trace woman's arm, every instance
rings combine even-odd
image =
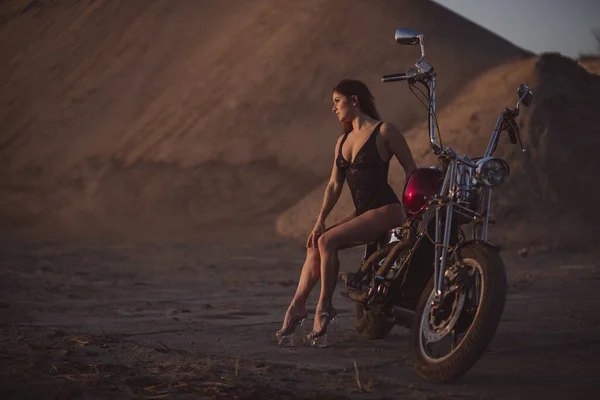
[[[404,135],[392,124],[388,123],[384,123],[379,130],[386,141],[386,146],[389,152],[396,157],[404,169],[406,178],[417,168],[416,164]]]
[[[344,180],[344,176],[338,168],[336,162],[338,154],[339,145],[342,139],[342,135],[338,140],[335,147],[333,165],[330,179],[326,187],[323,201],[321,209],[317,219],[317,223],[324,223],[327,217],[339,199],[343,186]]]
[[[340,137],[337,142],[334,154],[334,159],[332,171],[329,182],[326,187],[322,206],[315,225],[307,240],[307,247],[317,247],[317,241],[319,237],[325,230],[325,220],[337,202],[342,190],[344,180],[344,176],[338,168],[336,162],[339,145],[343,137]]]

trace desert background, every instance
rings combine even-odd
[[[593,296],[600,288],[596,241],[600,130],[596,117],[600,106],[600,61],[594,54],[579,58],[528,51],[432,1],[251,0],[13,1],[0,2],[0,294],[0,393],[3,398],[411,398],[584,398],[598,388],[594,374],[600,354],[600,316]],[[453,385],[429,385],[418,379],[410,364],[407,331],[397,326],[384,341],[370,342],[359,338],[352,328],[352,304],[335,295],[343,329],[340,342],[330,349],[278,349],[274,336],[294,291],[304,256],[303,245],[318,215],[340,128],[331,112],[331,87],[347,76],[365,81],[374,94],[381,116],[403,130],[419,166],[436,164],[429,150],[425,109],[403,84],[381,84],[381,75],[408,70],[420,56],[417,47],[400,47],[392,37],[398,27],[409,27],[425,33],[427,58],[438,71],[437,107],[442,139],[460,153],[483,154],[499,112],[517,101],[516,89],[522,81],[532,87],[535,103],[522,111],[519,122],[526,153],[503,137],[497,151],[512,167],[508,181],[495,192],[490,240],[501,247],[511,284],[505,314],[490,349],[465,378]],[[400,195],[405,177],[396,159],[390,165],[390,184]],[[352,203],[346,187],[328,222],[351,211]],[[351,249],[341,254],[342,270],[355,270],[362,249]]]

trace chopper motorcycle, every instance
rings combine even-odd
[[[421,93],[427,100],[430,145],[439,162],[439,166],[419,168],[407,178],[401,198],[408,217],[404,223],[366,246],[360,268],[354,273],[339,275],[345,284],[342,295],[356,302],[354,314],[355,328],[366,339],[383,339],[396,324],[411,329],[410,344],[414,366],[418,375],[429,381],[449,382],[465,374],[479,359],[495,334],[503,312],[507,288],[505,267],[498,248],[487,240],[489,223],[493,223],[491,216],[491,199],[493,189],[503,184],[509,173],[509,166],[504,159],[493,156],[503,132],[507,133],[512,144],[518,143],[525,152],[515,120],[519,115],[520,105],[529,106],[533,100],[532,90],[523,83],[517,88],[518,100],[515,108],[506,108],[499,116],[484,155],[479,157],[458,154],[450,147],[443,147],[437,122],[435,97],[436,75],[433,66],[425,62],[424,35],[411,29],[397,29],[394,39],[401,45],[420,45],[421,55],[414,68],[404,73],[382,76],[383,83],[405,81],[416,96],[414,88],[425,87]]]

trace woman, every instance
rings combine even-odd
[[[344,133],[336,143],[333,167],[330,179],[325,191],[323,203],[315,225],[307,241],[307,255],[301,273],[296,293],[287,310],[282,327],[275,335],[281,345],[307,317],[306,301],[312,289],[321,277],[322,281],[320,295],[315,314],[313,329],[307,337],[311,341],[325,334],[328,326],[337,314],[331,302],[337,280],[339,265],[337,254],[338,250],[368,243],[377,239],[381,234],[402,224],[405,217],[403,206],[387,181],[389,161],[395,155],[402,166],[407,177],[417,168],[405,138],[394,125],[380,121],[374,99],[366,85],[359,81],[346,79],[333,88],[333,110],[341,123]],[[339,198],[345,179],[348,183],[356,210],[326,229],[325,220]]]

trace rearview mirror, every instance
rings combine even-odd
[[[421,43],[424,38],[423,34],[411,29],[407,28],[401,28],[396,30],[395,34],[395,38],[396,42],[402,45],[415,45]]]
[[[431,71],[432,67],[428,64],[423,61],[425,57],[424,40],[425,39],[423,34],[419,32],[412,29],[406,28],[398,28],[395,33],[395,38],[396,42],[402,45],[414,45],[419,44],[421,52],[421,57],[415,65],[419,70],[427,73]]]
[[[523,84],[523,83],[519,85],[518,90],[519,102],[523,104],[524,106],[529,107],[531,104],[533,100],[533,93],[531,89],[525,84]]]

